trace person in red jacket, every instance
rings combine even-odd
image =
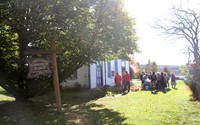
[[[116,72],[116,75],[114,79],[115,83],[116,91],[118,94],[120,91],[120,90],[121,86],[120,88],[122,79],[121,77],[118,72],[117,74]]]
[[[130,89],[130,75],[126,70],[125,73],[124,78],[125,86],[124,90],[126,91],[126,89],[129,93]]]

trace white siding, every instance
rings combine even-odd
[[[114,86],[115,85],[114,81],[114,77],[110,78],[108,76],[108,71],[106,71],[106,85]],[[118,72],[122,77],[122,60],[121,59],[117,59],[117,65],[118,63],[117,67],[117,71],[115,72]],[[125,70],[129,73],[130,73],[129,68],[129,62],[127,61],[125,61]],[[105,72],[104,69],[105,71],[105,66],[103,69],[103,74],[104,80],[105,78],[105,74],[104,76]],[[108,63],[106,63],[106,70],[108,70],[108,69],[107,66],[108,68]],[[104,81],[104,86],[105,84],[105,80]]]
[[[90,88],[96,88],[97,87],[96,82],[96,64],[91,64],[90,67],[90,84],[91,84]]]
[[[65,84],[68,85],[72,85],[76,82],[80,83],[83,86],[87,86],[88,88],[90,83],[90,88],[96,88],[97,86],[97,65],[95,64],[91,64],[89,68],[87,67],[89,66],[84,66],[79,69],[78,68],[77,75],[77,79],[75,80],[67,80],[67,83],[71,83],[69,84]],[[108,78],[108,62],[103,62],[102,65],[102,73],[103,85],[108,85],[113,86],[115,85],[114,81],[114,77]],[[118,73],[122,76],[122,61],[121,59],[117,59],[117,67],[115,68]],[[130,73],[129,68],[129,62],[127,61],[125,61],[125,70]],[[106,73],[106,75],[104,74]],[[106,69],[106,72],[105,71]],[[91,76],[88,76],[89,75]]]
[[[89,83],[89,81],[88,77],[89,79],[88,74],[88,66],[84,66],[82,67],[77,70],[77,79],[73,80],[67,80],[67,83],[62,82],[61,84],[64,86],[66,85],[70,86],[74,86],[72,85],[77,82],[81,84],[82,86],[87,87],[88,87]]]
[[[109,78],[108,75],[108,71],[109,73],[108,68],[108,62],[106,62],[106,68],[104,69],[108,70],[106,72],[106,85],[114,86],[112,85],[114,85],[114,81],[112,80],[115,78]],[[110,66],[110,68],[111,68],[111,67]],[[104,85],[105,85],[105,84],[104,83]]]

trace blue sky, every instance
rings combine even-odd
[[[160,65],[183,65],[187,63],[188,57],[187,55],[183,53],[184,48],[187,47],[187,42],[183,41],[174,41],[170,39],[166,38],[166,36],[161,35],[159,30],[157,29],[153,29],[152,27],[157,19],[166,18],[169,14],[169,8],[171,8],[173,4],[174,5],[180,5],[180,0],[125,0],[125,6],[127,10],[134,19],[135,17],[136,24],[136,28],[137,34],[139,37],[138,43],[142,52],[143,53],[137,54],[135,55],[135,59],[142,64],[147,64],[148,60],[153,61]],[[196,8],[200,5],[200,0],[182,0],[182,3],[183,7]]]

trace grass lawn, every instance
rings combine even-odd
[[[105,97],[103,93],[99,90],[95,91],[73,92],[64,92],[60,95],[62,96],[63,112],[61,113],[55,113],[54,95],[44,96],[32,99],[31,102],[23,103],[13,101],[12,102],[13,98],[7,95],[3,89],[0,89],[0,124],[3,125],[57,125],[105,125],[103,124],[112,125],[158,125],[156,124],[165,125],[180,125],[184,124],[189,125],[200,125],[200,103],[191,100],[191,91],[183,82],[179,81],[178,84],[177,89],[172,89],[165,93],[159,91],[157,94],[153,94],[149,91],[143,91],[131,92],[123,96],[116,95],[115,97]],[[4,102],[7,100],[9,102]]]
[[[0,103],[4,101],[13,101],[15,99],[11,96],[13,95],[11,95],[4,90],[4,89],[0,87]]]

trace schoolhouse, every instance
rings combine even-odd
[[[82,84],[81,85],[81,86],[89,89],[96,88],[101,88],[106,85],[113,86],[115,85],[114,80],[114,76],[115,76],[117,72],[118,72],[122,77],[123,71],[128,71],[126,72],[130,73],[129,66],[129,61],[128,61],[121,59],[116,59],[108,62],[102,61],[94,63],[96,64],[91,64],[88,66],[84,66],[80,68],[75,72],[71,78],[61,83],[62,86],[71,86],[76,83]]]

